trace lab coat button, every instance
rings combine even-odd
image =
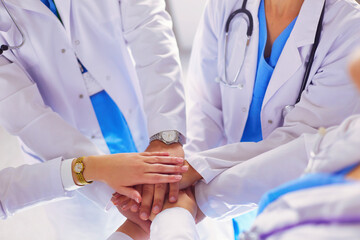
[[[246,106],[245,108],[244,106],[242,109],[242,112],[246,112],[247,110]]]
[[[240,90],[244,88],[244,85],[243,84],[239,84],[238,87]]]
[[[94,135],[92,135],[91,138],[94,139],[97,137]]]
[[[273,124],[273,121],[272,120],[268,120],[269,125],[270,124]]]
[[[80,41],[78,40],[77,39],[74,43],[76,44],[74,45],[80,45]]]
[[[84,97],[83,94],[80,94],[79,97],[81,99]]]
[[[61,53],[65,53],[66,51],[66,49],[61,49]]]

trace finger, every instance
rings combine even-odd
[[[130,204],[130,211],[134,213],[137,213],[139,209],[140,206],[141,205],[132,200]],[[142,189],[143,185],[139,185],[135,186],[135,188],[142,196]]]
[[[169,184],[169,202],[172,202],[173,203],[177,201],[178,200],[179,188],[180,185],[179,182],[175,182],[177,183],[173,183]]]
[[[167,183],[171,183],[178,182],[182,179],[182,175],[172,175],[162,174],[152,173],[148,173],[144,175],[144,181],[149,184]]]
[[[140,153],[140,155],[145,156],[169,156],[170,154],[166,152],[142,152],[144,153]]]
[[[117,192],[123,195],[128,197],[129,198],[134,200],[138,203],[140,203],[142,199],[142,198],[139,192],[135,189],[131,187],[120,187],[114,190],[118,191]]]
[[[167,189],[168,184],[157,184],[155,185],[154,196],[153,205],[152,209],[152,213],[157,214],[162,210],[164,202]]]
[[[168,174],[175,173],[182,173],[186,172],[189,168],[189,167],[184,165],[184,166],[171,165],[155,164],[149,164],[146,171],[152,173],[170,173]]]
[[[124,205],[122,204],[128,200],[130,199],[126,196],[124,196],[119,194],[114,196],[113,196],[111,200],[115,206],[116,206]]]
[[[183,164],[185,160],[182,158],[178,157],[174,157],[156,156],[152,156],[145,159],[145,162],[153,164],[155,163],[170,164],[175,164],[173,165],[181,164],[181,165]]]
[[[143,185],[142,202],[140,207],[140,211],[139,215],[142,220],[148,220],[150,214],[150,210],[152,205],[154,193],[154,185],[152,184],[145,184],[147,185]]]

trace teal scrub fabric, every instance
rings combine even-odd
[[[260,4],[258,16],[259,20],[259,39],[257,69],[254,86],[252,100],[249,111],[248,117],[242,137],[241,142],[258,142],[262,140],[261,119],[261,110],[264,98],[267,88],[275,67],[279,58],[288,38],[289,37],[294,26],[297,18],[294,19],[278,37],[273,44],[270,57],[265,59],[264,54],[265,47],[267,40],[267,25],[264,4],[264,0],[262,0]],[[255,210],[232,219],[233,221],[235,240],[239,238],[240,234],[245,230],[249,229],[255,218],[257,211]]]

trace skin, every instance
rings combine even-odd
[[[359,91],[360,91],[360,48],[354,55],[349,67],[349,72],[353,80]],[[360,165],[357,167],[346,176],[350,179],[359,180],[360,180]]]
[[[174,157],[169,157],[167,153],[153,152],[155,153],[129,153],[108,155],[84,157],[83,161],[85,168],[83,174],[86,181],[100,181],[106,183],[117,192],[130,198],[140,203],[141,201],[141,195],[136,189],[131,186],[147,183],[150,184],[179,182],[182,177],[178,173],[182,173],[188,170],[186,166],[181,166],[184,160],[182,158]],[[76,174],[73,171],[73,178],[75,183],[79,185]],[[74,168],[75,159],[72,164]]]
[[[298,15],[300,11],[301,7],[303,3],[303,0],[265,0],[265,12],[267,23],[267,29],[268,35],[267,42],[265,48],[264,54],[266,58],[270,57],[271,53],[272,46],[274,42],[277,38],[284,30]]]
[[[140,218],[147,221],[151,213],[158,214],[162,210],[165,197],[167,193],[170,194],[168,198],[170,202],[176,202],[178,197],[179,187],[179,182],[172,182],[174,183],[166,184],[161,183],[159,184],[145,184],[141,186],[136,187],[138,191],[142,193],[142,201],[141,205],[133,201],[127,201],[127,199],[122,198],[123,202],[117,201],[117,203],[122,205],[124,209],[129,209],[133,212],[139,212]],[[170,156],[179,157],[184,157],[184,152],[182,147],[180,143],[175,143],[167,145],[161,141],[156,140],[151,142],[145,152],[156,152],[163,151],[168,152]],[[128,202],[124,206],[124,201]],[[184,163],[180,163],[181,165]]]

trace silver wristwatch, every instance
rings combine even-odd
[[[150,138],[150,142],[154,141],[155,140],[159,140],[163,142],[168,145],[169,145],[173,143],[180,143],[182,146],[185,142],[185,137],[179,132],[175,130],[169,130],[167,131],[163,131],[158,133],[154,135]]]

